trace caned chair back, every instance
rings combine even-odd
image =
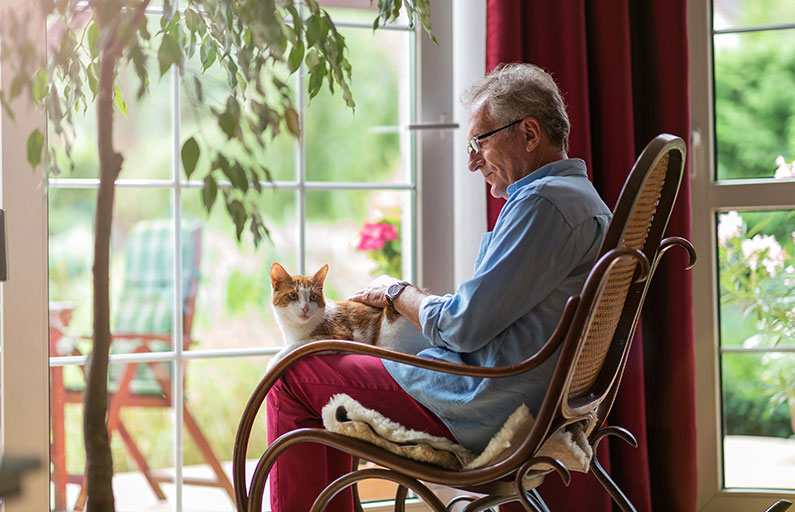
[[[567,406],[563,408],[567,415],[602,406],[596,421],[602,422],[612,404],[611,394],[618,386],[650,280],[637,281],[639,262],[635,258],[620,258],[607,272],[607,276],[599,290],[593,306],[594,310],[581,334],[581,348],[576,356],[573,373],[567,385]],[[664,134],[652,140],[642,152],[627,179],[618,201],[602,247],[603,254],[615,247],[642,250],[653,270],[659,255],[660,244],[681,182],[684,167],[685,145],[680,138]]]

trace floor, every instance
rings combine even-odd
[[[725,477],[726,487],[795,489],[795,438],[785,439],[744,436],[728,436],[725,441],[725,456],[727,471]],[[114,482],[117,512],[174,512],[174,485],[163,484],[163,489],[169,499],[165,502],[158,502],[139,473],[116,474]],[[214,488],[186,486],[183,493],[183,512],[232,512],[234,508],[232,501],[224,491]],[[206,477],[211,475],[209,469],[203,466],[185,467],[184,472],[186,476]],[[69,485],[69,504],[76,498],[77,488]],[[252,473],[256,463],[253,459],[247,466],[247,475]],[[231,476],[231,464],[226,464],[225,468]],[[388,489],[386,494],[391,495],[392,491]]]

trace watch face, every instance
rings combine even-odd
[[[395,283],[395,284],[389,286],[386,292],[386,295],[391,298],[393,298],[399,293],[402,288],[402,287],[399,283]]]

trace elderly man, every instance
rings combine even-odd
[[[587,177],[584,161],[567,157],[569,123],[562,97],[553,79],[540,68],[526,63],[502,66],[471,86],[464,100],[470,107],[468,139],[469,171],[482,173],[494,196],[508,198],[492,232],[484,234],[472,278],[461,284],[453,295],[436,296],[394,279],[378,279],[350,299],[381,307],[390,303],[421,330],[432,346],[418,355],[450,362],[484,366],[513,365],[533,355],[552,334],[568,297],[578,293],[595,261],[611,215]],[[268,397],[268,440],[298,427],[321,426],[320,411],[334,393],[343,392],[409,428],[452,439],[475,452],[480,452],[509,416],[523,402],[536,413],[552,370],[551,360],[527,375],[495,380],[443,374],[361,355],[307,357],[286,373]],[[313,498],[325,484],[350,467],[350,459],[333,449],[316,446],[302,447],[284,453],[271,476],[272,505],[276,511],[308,510]],[[349,493],[332,501],[333,510],[351,511],[351,498]]]

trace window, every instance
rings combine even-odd
[[[792,162],[795,158],[793,97],[795,78],[792,57],[795,52],[795,10],[789,1],[714,0],[710,8],[691,5],[691,82],[694,135],[690,150],[693,164],[693,236],[701,261],[694,280],[699,436],[699,508],[707,510],[739,510],[770,503],[770,495],[795,493],[795,441],[795,319],[792,300],[795,283],[795,184]]]
[[[291,82],[305,131],[300,141],[280,137],[262,157],[269,164],[275,183],[263,183],[262,210],[274,241],[255,250],[249,240],[237,244],[232,223],[218,206],[208,219],[201,210],[196,183],[185,179],[177,155],[182,142],[195,133],[209,141],[217,137],[207,112],[216,78],[211,70],[201,76],[205,103],[192,102],[191,80],[181,81],[173,73],[151,83],[151,94],[138,103],[132,82],[122,84],[128,114],[116,118],[116,145],[126,156],[124,171],[117,184],[111,262],[112,331],[116,334],[110,372],[114,388],[131,391],[124,403],[145,403],[151,407],[124,407],[114,419],[113,441],[117,506],[129,511],[150,507],[158,501],[158,487],[170,508],[181,510],[197,506],[219,510],[234,508],[221,476],[232,477],[229,463],[237,421],[251,390],[262,376],[268,356],[279,349],[279,333],[269,306],[269,262],[278,260],[293,273],[312,273],[324,263],[331,264],[325,292],[332,298],[343,298],[379,272],[378,247],[369,249],[358,242],[367,223],[389,222],[399,237],[390,241],[399,253],[381,269],[441,292],[452,290],[452,265],[441,270],[425,262],[426,255],[436,261],[452,254],[452,192],[449,188],[453,145],[449,132],[438,128],[450,123],[452,95],[449,24],[434,29],[441,46],[430,44],[403,20],[373,34],[371,22],[375,12],[366,1],[323,1],[346,37],[354,72],[355,114],[325,91],[308,103],[301,75]],[[50,325],[51,433],[46,435],[47,416],[39,419],[46,433],[30,443],[40,446],[52,437],[50,507],[71,507],[80,499],[78,482],[83,468],[80,394],[91,326],[90,272],[98,166],[92,146],[97,128],[91,112],[78,129],[74,150],[78,156],[75,169],[50,179],[46,198],[48,262],[37,269],[49,290],[38,299],[42,326],[48,309]],[[158,288],[133,286],[131,277],[141,265]],[[24,163],[24,140],[3,143],[3,157],[14,154]],[[249,452],[257,458],[265,446],[264,421]],[[26,222],[15,216],[20,229],[40,234],[43,228]],[[450,3],[440,3],[433,13],[443,19],[450,16]],[[40,201],[43,189],[32,187],[24,193]],[[216,480],[216,488],[191,485],[205,479]],[[118,384],[130,367],[130,386]],[[32,401],[46,403],[46,387]],[[373,488],[372,499],[392,496]],[[20,510],[44,508],[26,501]],[[408,126],[432,129],[416,132]],[[38,356],[28,347],[31,361]]]

